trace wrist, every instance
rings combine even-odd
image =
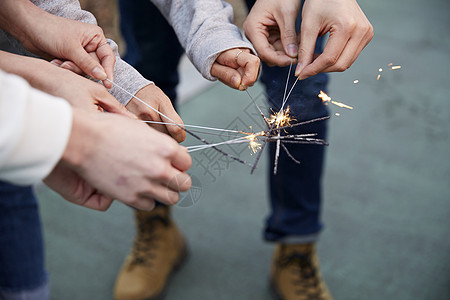
[[[95,143],[97,143],[100,136],[97,124],[93,124],[97,116],[92,113],[79,109],[73,108],[72,126],[70,136],[65,150],[61,158],[62,163],[74,169],[82,169],[84,165],[89,164],[89,159],[91,156]]]

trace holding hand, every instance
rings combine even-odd
[[[244,24],[244,28],[247,36],[254,45],[256,50],[262,59],[268,63],[286,67],[294,57],[298,57],[298,64],[295,74],[302,79],[324,72],[344,71],[351,66],[365,46],[369,43],[373,36],[373,28],[355,0],[328,0],[318,1],[306,0],[302,12],[302,21],[299,36],[295,32],[295,20],[300,8],[301,0],[285,1],[257,0]],[[317,38],[327,33],[331,34],[322,54],[315,56],[314,51]],[[282,49],[285,54],[280,53]]]
[[[50,63],[43,60],[34,58],[21,56],[0,51],[0,68],[7,72],[21,76],[29,82],[31,86],[53,95],[66,99],[73,107],[94,111],[103,110],[108,112],[115,113],[130,117],[135,118],[133,114],[129,112],[101,85],[67,70],[55,66]]]
[[[56,58],[62,61],[70,61],[77,65],[83,72],[96,79],[102,80],[106,87],[110,88],[111,84],[104,80],[107,78],[113,81],[113,69],[115,61],[115,56],[104,35],[102,29],[98,26],[67,19],[50,14],[39,8],[27,0],[4,0],[0,17],[0,26],[20,41],[27,50],[44,58],[48,59],[52,59]],[[98,60],[91,57],[88,53],[94,53]]]
[[[133,113],[141,120],[153,121],[169,123],[173,123],[172,120],[177,124],[183,124],[182,120],[175,110],[170,100],[159,87],[153,84],[149,84],[139,91],[134,95],[155,109],[171,119],[169,120],[159,114],[138,100],[134,98],[131,99],[126,106],[129,111]],[[180,143],[186,139],[186,132],[178,126],[175,125],[149,124],[154,128],[161,132],[166,133],[173,137],[176,141]]]
[[[250,50],[246,48],[237,48],[233,49],[227,50],[220,54],[214,63],[211,69],[211,75],[218,78],[223,83],[233,88],[241,90],[246,90],[248,87],[253,85],[257,79],[259,69],[260,61],[258,57],[250,53]]]
[[[100,210],[107,210],[114,198],[133,207],[144,210],[151,210],[154,206],[154,200],[170,205],[177,203],[179,197],[178,192],[189,190],[191,183],[190,177],[185,173],[191,165],[191,159],[185,148],[179,145],[167,135],[160,133],[140,122],[112,114],[100,114],[74,109],[72,131],[69,142],[61,160],[52,172],[44,181],[48,186],[60,194],[69,201],[90,208]]]

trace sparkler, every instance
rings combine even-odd
[[[287,133],[286,129],[291,129],[295,127],[311,123],[325,120],[331,118],[327,116],[295,123],[295,118],[290,115],[290,106],[284,108],[289,98],[299,79],[298,76],[288,91],[288,87],[292,64],[291,62],[287,78],[281,107],[278,113],[272,110],[272,114],[267,118],[247,89],[246,92],[259,112],[267,127],[267,131],[250,132],[197,125],[177,124],[170,118],[142,100],[129,92],[111,80],[106,79],[118,88],[151,109],[162,117],[169,121],[142,121],[147,123],[177,126],[204,144],[198,145],[188,146],[188,152],[192,152],[199,151],[211,148],[217,151],[223,155],[241,163],[252,167],[251,174],[254,172],[267,142],[276,142],[276,149],[274,167],[274,174],[277,173],[278,160],[281,146],[290,159],[299,165],[300,162],[292,156],[285,144],[304,144],[329,145],[326,141],[321,139],[315,138],[316,133],[281,135],[282,130]],[[258,153],[257,157],[252,165],[244,161],[239,158],[225,152],[217,147],[223,145],[231,145],[247,143],[252,155]],[[210,131],[221,132],[217,133],[198,131],[199,133],[220,135],[224,132],[234,135],[234,138],[224,141],[215,143],[211,143],[202,138],[186,127]],[[352,106],[334,100],[321,90],[318,96],[322,101],[326,105],[330,103],[340,107],[352,110]],[[400,65],[395,66],[389,62],[388,67],[392,70],[402,69]],[[356,85],[360,81],[356,79],[352,82]],[[384,69],[380,68],[377,70],[381,73]],[[377,80],[382,76],[378,73]],[[337,112],[336,117],[341,115]]]
[[[154,108],[138,97],[129,92],[125,89],[116,83],[110,80],[111,79],[105,79],[108,81],[118,88],[124,92],[137,100],[157,113],[161,116],[165,118],[195,138],[206,144],[208,145],[211,144],[191,131],[180,125],[176,125],[176,123],[170,118],[156,109]],[[211,147],[223,155],[241,163],[244,164],[251,166],[251,165],[243,160],[228,153],[218,148],[213,145]]]
[[[340,107],[345,108],[352,110],[354,108],[346,104],[332,100],[332,98],[328,96],[325,92],[321,91],[320,92],[318,96],[321,100],[322,98],[323,103],[328,104],[326,103],[331,103],[335,105]]]

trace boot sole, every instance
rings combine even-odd
[[[186,240],[179,256],[170,273],[168,276],[166,283],[163,289],[158,295],[147,298],[144,300],[160,300],[164,299],[165,296],[167,291],[167,287],[169,286],[169,282],[172,276],[178,271],[182,268],[182,267],[187,261],[189,257],[189,250],[186,242]]]

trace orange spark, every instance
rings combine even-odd
[[[321,100],[322,98],[323,103],[327,104],[327,102],[328,102],[340,107],[349,109],[353,109],[354,108],[350,106],[340,102],[334,101],[328,95],[322,91],[321,90],[318,96]]]

